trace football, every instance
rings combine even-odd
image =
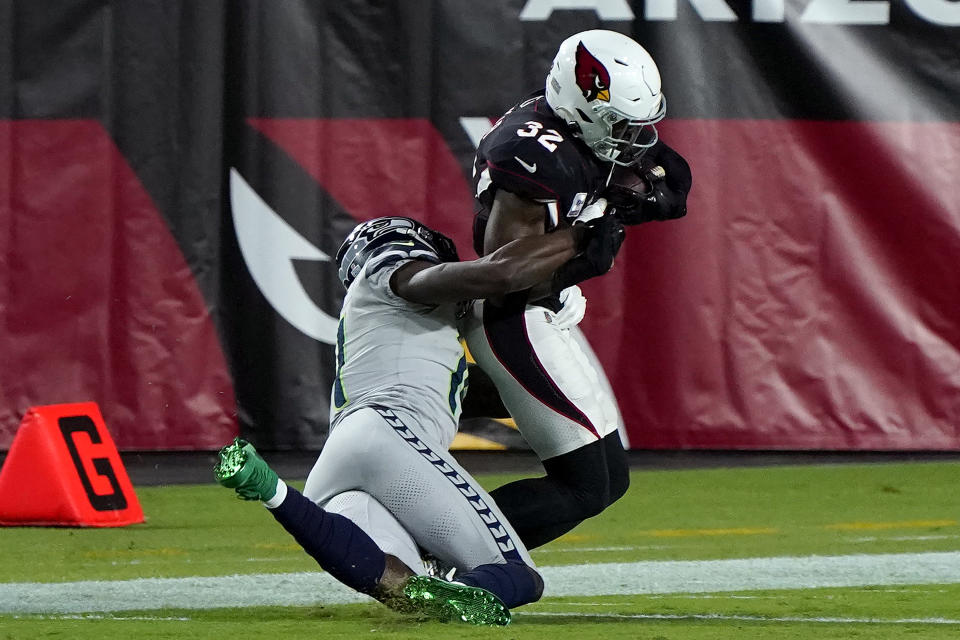
[[[645,176],[648,168],[640,166],[630,166],[626,167],[617,165],[613,170],[613,174],[610,180],[610,186],[616,186],[624,190],[630,191],[635,193],[644,194],[650,191],[651,185]]]
[[[615,166],[608,185],[604,191],[604,195],[610,205],[621,210],[631,210],[637,208],[642,200],[652,192],[652,183],[663,178],[663,168],[647,164],[642,164],[634,166]]]

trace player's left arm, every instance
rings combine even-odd
[[[604,216],[583,224],[579,224],[546,235],[526,236],[510,242],[488,255],[473,261],[432,264],[421,261],[414,261],[397,269],[391,280],[391,287],[396,294],[407,300],[424,304],[437,304],[472,299],[489,298],[545,285],[548,291],[556,282],[557,275],[564,273],[568,265],[588,264],[591,272],[595,275],[606,272],[611,268],[624,236],[623,226],[614,216]]]
[[[414,261],[399,268],[391,279],[391,286],[396,294],[409,301],[425,304],[436,304],[488,297],[522,290],[550,277],[555,270],[576,255],[586,230],[571,228],[561,233],[524,237],[509,243],[484,257],[471,261],[434,264],[421,261]]]
[[[413,261],[397,269],[391,279],[392,290],[399,296],[410,301],[425,304],[437,304],[490,297],[527,289],[542,281],[549,280],[556,269],[581,252],[584,239],[591,231],[583,225],[549,234],[523,237],[508,243],[491,253],[477,260],[434,264],[422,261]]]

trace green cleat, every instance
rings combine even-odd
[[[222,486],[234,489],[241,499],[267,501],[276,494],[278,479],[278,475],[271,469],[250,443],[236,437],[233,443],[222,448],[219,453],[219,461],[214,468],[215,477]]]
[[[457,620],[477,625],[488,625],[505,626],[510,623],[511,616],[510,612],[497,596],[484,589],[446,581],[431,576],[419,575],[409,578],[403,590],[408,599],[415,604],[422,613],[442,622]]]

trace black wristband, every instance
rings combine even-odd
[[[614,216],[604,216],[590,221],[584,225],[585,231],[581,254],[564,264],[555,271],[552,282],[552,290],[556,292],[593,277],[604,274],[612,267],[614,259],[624,239],[623,226]]]
[[[553,274],[551,289],[554,293],[558,293],[564,289],[601,274],[592,263],[585,255],[580,255],[570,260],[559,267]]]
[[[624,225],[635,225],[653,221],[662,221],[676,219],[686,215],[686,192],[671,189],[664,183],[656,184],[648,195],[638,199],[637,203],[632,207],[616,209],[615,214]]]

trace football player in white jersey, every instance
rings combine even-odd
[[[459,262],[451,240],[408,217],[379,218],[356,226],[337,253],[340,278],[347,289],[338,327],[337,374],[332,393],[330,434],[301,494],[281,481],[249,444],[239,440],[222,450],[215,473],[220,483],[247,499],[260,500],[321,566],[340,581],[397,609],[419,611],[440,619],[458,619],[478,624],[507,624],[510,608],[538,600],[544,586],[525,547],[493,501],[447,451],[456,431],[466,382],[467,365],[456,324],[457,302],[539,287],[546,289],[555,270],[577,255],[594,262],[599,273],[609,269],[624,236],[621,223],[608,216],[555,233],[517,240],[478,260]],[[458,570],[455,583],[425,575],[420,549]]]

